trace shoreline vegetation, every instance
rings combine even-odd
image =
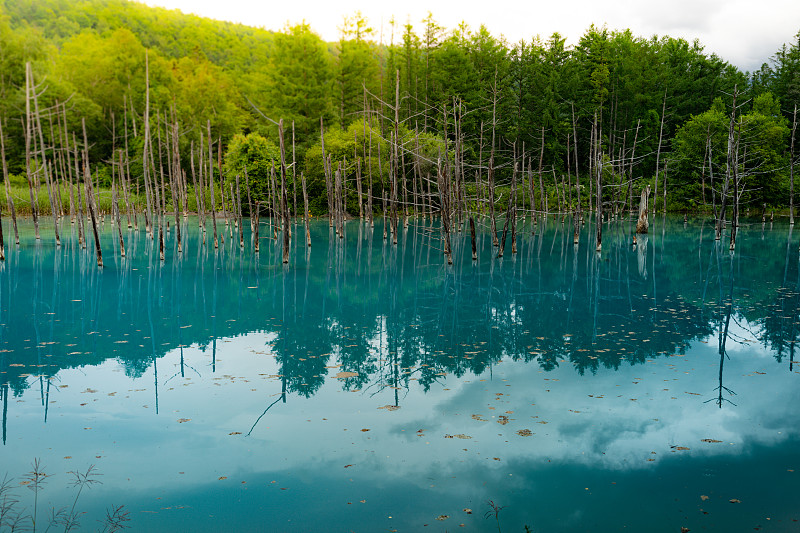
[[[636,233],[648,232],[648,218],[658,212],[711,213],[719,240],[725,232],[733,251],[739,218],[753,211],[764,219],[786,211],[793,225],[798,101],[800,97],[800,32],[754,72],[743,72],[695,43],[669,37],[638,38],[631,32],[591,26],[572,48],[559,33],[511,44],[490,34],[485,27],[445,29],[430,14],[417,26],[392,22],[388,43],[359,12],[344,18],[339,42],[326,43],[305,23],[276,32],[219,22],[121,0],[0,2],[0,43],[6,52],[0,61],[0,152],[3,172],[3,215],[31,214],[39,238],[38,215],[49,213],[79,221],[79,240],[85,248],[93,233],[99,266],[102,260],[97,231],[98,217],[109,214],[117,225],[143,226],[164,250],[164,226],[193,211],[218,247],[217,217],[235,222],[243,246],[241,222],[246,216],[255,230],[261,217],[269,220],[273,237],[283,234],[284,263],[287,259],[292,220],[324,215],[340,237],[345,219],[383,217],[389,222],[385,237],[397,242],[398,225],[417,217],[440,217],[442,248],[450,261],[449,234],[485,222],[502,257],[508,233],[515,252],[516,220],[557,214],[570,219],[577,242],[581,222],[638,215]],[[597,225],[596,250],[602,250],[602,225]],[[124,236],[119,229],[120,253],[124,254]],[[52,224],[57,245],[59,224]]]

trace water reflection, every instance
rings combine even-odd
[[[218,250],[203,245],[194,219],[182,228],[183,250],[179,255],[169,232],[164,262],[145,232],[126,231],[126,259],[116,256],[111,228],[103,228],[106,268],[98,270],[91,251],[79,250],[67,224],[60,252],[24,233],[20,249],[12,247],[0,269],[0,384],[6,464],[21,465],[40,455],[54,471],[67,472],[79,459],[99,463],[110,494],[121,494],[136,513],[136,530],[173,531],[196,521],[198,530],[246,529],[317,530],[332,522],[354,529],[420,529],[440,515],[453,515],[474,508],[465,530],[488,530],[493,525],[481,520],[488,498],[505,507],[502,530],[613,530],[622,522],[634,531],[654,530],[649,505],[635,505],[629,514],[607,513],[621,501],[660,501],[665,515],[663,532],[681,529],[734,530],[747,520],[790,518],[789,496],[767,500],[764,481],[788,496],[795,483],[797,390],[793,364],[798,312],[798,251],[788,227],[742,227],[735,255],[713,240],[713,229],[702,221],[655,220],[650,233],[633,246],[628,221],[605,221],[603,254],[594,253],[592,222],[585,225],[578,247],[573,244],[572,222],[550,219],[521,225],[517,251],[499,258],[485,227],[478,227],[477,262],[472,262],[469,232],[452,233],[453,267],[446,264],[438,225],[418,220],[399,227],[398,244],[383,238],[383,228],[348,220],[346,238],[338,239],[325,222],[312,225],[312,249],[296,238],[286,267],[272,232],[262,229],[260,253],[254,255],[245,223],[245,250],[228,234]],[[712,514],[684,525],[685,509],[698,505]],[[309,512],[308,501],[316,501],[323,511]],[[210,502],[237,502],[222,510]],[[708,502],[695,504],[699,494],[711,495]],[[97,495],[100,510],[111,502]],[[142,450],[157,451],[142,462]],[[732,507],[729,498],[747,503]]]
[[[217,340],[262,331],[272,339],[262,352],[278,359],[284,402],[287,392],[310,398],[332,374],[344,373],[342,389],[371,391],[393,388],[398,406],[411,385],[427,390],[444,375],[487,374],[503,358],[534,363],[547,372],[564,364],[583,374],[683,353],[691,342],[718,335],[720,361],[717,404],[729,403],[722,377],[729,342],[755,342],[732,334],[731,323],[758,325],[758,338],[793,370],[800,292],[800,272],[791,230],[765,232],[760,228],[741,228],[749,246],[734,254],[723,251],[701,223],[685,229],[679,219],[666,219],[632,248],[627,223],[614,223],[605,229],[604,252],[597,255],[586,236],[573,246],[570,225],[543,219],[536,231],[521,227],[519,253],[497,258],[486,230],[478,234],[478,263],[472,263],[468,233],[453,234],[454,266],[448,268],[442,256],[438,226],[420,221],[401,232],[397,246],[381,238],[382,229],[350,221],[345,239],[334,239],[326,224],[312,224],[312,249],[294,240],[290,267],[280,265],[273,238],[263,238],[260,254],[239,247],[229,238],[219,250],[200,245],[203,237],[191,218],[183,227],[185,250],[180,254],[173,244],[162,263],[152,240],[142,231],[127,231],[127,258],[109,253],[106,269],[95,268],[90,251],[80,250],[74,230],[66,223],[62,251],[23,234],[21,247],[11,247],[2,272],[0,358],[5,414],[9,396],[37,386],[46,421],[48,400],[61,370],[119,359],[130,377],[140,376],[153,367],[156,407],[159,381],[158,360],[168,352],[196,346],[209,355],[209,368],[187,368],[181,355],[179,374],[217,372]],[[114,236],[107,224],[103,232],[104,246],[113,247]]]

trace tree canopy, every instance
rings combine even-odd
[[[43,106],[67,105],[70,129],[76,131],[85,117],[94,157],[103,166],[115,147],[109,132],[130,135],[132,144],[144,116],[146,54],[148,62],[152,117],[174,117],[181,125],[181,156],[188,161],[190,148],[210,120],[214,138],[221,140],[231,158],[243,143],[256,143],[256,133],[275,145],[279,118],[294,138],[297,168],[308,169],[312,183],[323,163],[306,159],[319,156],[320,119],[328,131],[342,131],[369,118],[375,147],[390,140],[395,110],[405,132],[418,131],[452,144],[459,143],[466,163],[479,170],[492,150],[499,182],[509,181],[514,160],[540,161],[551,184],[564,172],[586,173],[593,148],[592,130],[601,132],[598,142],[612,169],[643,184],[667,168],[677,190],[671,200],[686,205],[702,203],[706,138],[715,159],[720,155],[733,88],[741,93],[740,123],[748,144],[749,200],[779,205],[787,196],[790,133],[794,108],[800,101],[800,31],[754,73],[741,72],[725,60],[705,52],[701,43],[666,36],[638,37],[632,31],[590,26],[572,48],[561,33],[510,43],[481,27],[444,28],[430,12],[423,20],[398,26],[393,19],[388,43],[380,41],[369,21],[359,12],[344,18],[339,41],[326,44],[305,21],[274,32],[120,0],[0,0],[0,118],[3,122],[11,173],[24,171],[24,138],[19,118],[24,111],[25,63],[31,61]],[[409,176],[414,170],[407,160],[402,171]],[[351,163],[367,156],[364,146]]]

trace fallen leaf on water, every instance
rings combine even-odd
[[[732,499],[729,499],[730,503],[740,503],[742,502],[738,499],[734,499],[736,498]]]
[[[500,415],[499,418],[499,420],[497,422],[502,425],[505,425],[509,423],[509,419],[508,417],[504,415]]]
[[[517,435],[525,437],[532,436],[532,434],[531,430],[527,429],[522,429],[517,431]]]
[[[243,433],[236,431],[235,431],[234,432],[230,432],[229,435],[239,435]]]
[[[471,417],[472,419],[480,421],[488,421],[481,416],[482,415],[477,414],[472,414]]]
[[[348,468],[354,466],[353,464],[348,464],[344,466],[344,468]]]
[[[441,521],[447,520],[449,517],[449,515],[438,515],[440,516],[436,517],[436,520]]]
[[[227,476],[221,476],[217,479],[219,480],[223,480],[227,479]]]
[[[701,442],[712,443],[719,443],[723,441],[714,439],[707,438],[703,438],[705,439],[701,439]]]
[[[338,372],[334,377],[338,379],[343,379],[351,377],[355,377],[359,374],[355,372]]]
[[[683,446],[677,446],[676,449],[681,451],[690,450],[690,448]]]
[[[468,514],[472,514],[472,509],[468,508],[464,508],[463,511]]]
[[[362,430],[361,428],[361,432],[367,432],[371,430],[367,428],[363,428]]]
[[[705,495],[701,495],[700,497],[702,501],[707,501],[709,498],[709,496]]]
[[[179,420],[178,418],[178,423],[183,423],[191,421],[191,419],[184,418],[180,418]]]
[[[400,409],[400,406],[390,405],[384,405],[386,406],[378,407],[378,409],[385,409],[390,411],[394,411]]]

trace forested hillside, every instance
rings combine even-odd
[[[790,193],[796,104],[800,103],[800,32],[754,73],[741,72],[725,59],[705,53],[701,43],[666,37],[640,37],[632,30],[589,27],[572,48],[559,33],[511,44],[482,28],[442,28],[432,15],[414,24],[394,24],[382,44],[370,22],[357,13],[345,19],[340,41],[327,44],[306,24],[289,27],[278,33],[119,0],[0,0],[0,118],[11,182],[22,185],[26,171],[26,132],[31,94],[26,98],[26,62],[30,62],[41,114],[42,139],[29,139],[27,153],[57,166],[58,154],[73,133],[81,146],[85,119],[90,164],[101,186],[109,184],[117,150],[123,150],[132,183],[143,182],[143,134],[149,69],[150,118],[160,166],[161,144],[175,134],[176,168],[193,171],[210,131],[219,168],[231,175],[247,171],[253,194],[268,195],[271,167],[278,157],[277,120],[284,120],[291,168],[287,178],[297,191],[301,173],[308,181],[311,203],[318,212],[328,209],[319,122],[322,118],[326,132],[324,152],[342,165],[349,212],[358,213],[355,179],[363,174],[375,188],[373,209],[380,210],[385,181],[396,172],[404,192],[418,185],[415,176],[434,172],[437,159],[450,160],[479,200],[485,183],[509,184],[515,168],[535,173],[542,205],[586,203],[596,174],[606,183],[601,201],[611,207],[630,206],[628,200],[647,184],[668,193],[662,201],[673,209],[709,206],[722,191],[719,177],[733,164],[742,180],[740,196],[747,205],[787,206]],[[733,160],[729,152],[730,130],[740,148]],[[388,168],[392,147],[400,147],[392,168]],[[432,176],[427,189],[439,187]]]

